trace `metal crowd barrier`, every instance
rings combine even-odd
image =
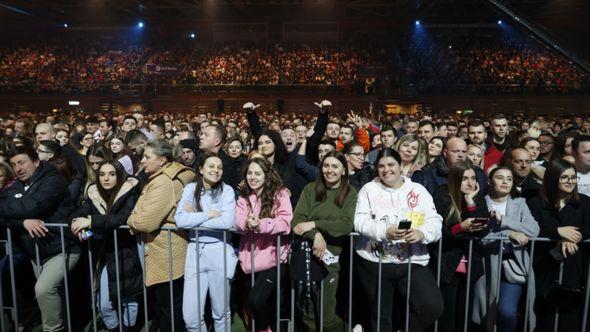
[[[3,299],[4,290],[0,288],[0,318],[1,332],[7,330],[4,314],[6,310],[10,311],[14,330],[18,332],[19,316],[16,292],[15,273],[12,231],[8,227],[7,232],[7,240],[0,241],[5,247],[9,262],[9,267],[12,301],[11,306],[4,306]],[[294,331],[295,321],[295,291],[292,284],[290,291],[290,317],[281,319],[281,271],[280,267],[281,247],[281,235],[277,235],[277,250],[276,257],[278,264],[277,271],[276,311],[275,316],[277,332],[281,331],[281,322],[288,322],[288,331]],[[485,239],[477,238],[468,239],[467,275],[464,314],[463,331],[468,331],[470,319],[469,315],[469,306],[473,250],[474,241],[478,240],[509,242],[507,237],[486,237]],[[63,268],[66,317],[65,321],[68,331],[72,331],[71,322],[69,281],[65,257],[64,232],[70,232],[69,224],[46,224],[45,226],[53,228],[59,228],[61,243],[61,253],[64,258]],[[347,319],[348,331],[352,331],[352,312],[354,265],[354,239],[359,233],[350,233],[349,238],[349,250],[350,260],[348,286],[348,315]],[[91,289],[92,327],[94,331],[98,331],[98,323],[92,262],[92,240],[89,240],[87,249]],[[162,231],[167,231],[169,250],[168,254],[169,262],[170,311],[174,312],[174,299],[172,279],[172,252],[171,247],[172,231],[182,230],[174,227],[163,227]],[[408,267],[407,295],[405,301],[405,309],[404,330],[409,332],[410,315],[411,256]],[[590,273],[587,273],[585,288],[582,324],[582,332],[587,325],[590,294]],[[539,242],[553,242],[557,241],[546,238],[531,238],[529,252],[530,260],[527,269],[527,277],[533,269],[535,245]],[[382,269],[383,262],[380,257],[378,265],[379,276],[378,283],[377,312],[377,330],[380,330]],[[523,287],[526,292],[524,322],[524,332],[528,331],[529,308],[534,300],[526,290],[529,282],[528,277],[526,283]],[[441,258],[443,239],[438,241],[438,251],[435,275],[437,284],[440,288],[441,278]],[[144,281],[143,288],[143,300],[144,330],[147,331],[148,323],[148,308],[147,291]],[[320,285],[320,332],[323,332],[323,324],[324,312],[323,303],[324,279]],[[116,264],[117,296],[118,303],[121,303],[119,257],[115,254]],[[227,244],[227,233],[232,231],[216,230],[205,228],[195,228],[197,240],[201,231],[217,231],[223,233],[223,241]],[[126,231],[130,227],[125,226],[113,231],[115,252],[118,252],[118,231]],[[254,242],[250,241],[252,266],[251,281],[253,286],[255,281],[254,268]],[[123,320],[121,304],[118,309],[119,330],[123,332]],[[227,276],[227,266],[226,245],[223,250],[224,276]],[[224,302],[229,307],[228,285],[224,282]],[[40,265],[39,247],[35,244],[36,255],[34,263],[39,269]],[[559,285],[563,280],[564,262],[562,261],[559,268]],[[503,245],[499,245],[498,260],[500,267],[503,257]],[[559,312],[557,311],[553,328],[554,332],[558,331],[559,319]],[[145,280],[145,265],[144,256],[139,254],[143,273],[143,281]],[[197,267],[197,299],[200,299],[200,279]],[[199,267],[199,246],[196,244],[196,266]],[[503,269],[499,269],[497,279],[489,281],[499,283]],[[438,331],[439,322],[437,319],[433,330]],[[255,329],[253,316],[251,322],[251,331]],[[197,304],[197,317],[200,317],[200,308]],[[226,330],[231,329],[226,317]],[[174,318],[172,314],[172,331],[174,331]],[[144,252],[145,244],[141,243],[141,251]],[[499,299],[499,286],[495,295]],[[590,243],[589,239],[582,243]]]

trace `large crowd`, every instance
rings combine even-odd
[[[2,259],[3,274],[15,272],[17,278],[1,278],[5,307],[14,286],[23,329],[39,311],[44,331],[62,331],[69,323],[74,331],[90,323],[95,306],[101,326],[109,330],[140,330],[145,316],[158,331],[226,330],[238,320],[255,331],[271,331],[280,326],[275,314],[286,319],[290,298],[295,305],[295,331],[361,331],[430,330],[438,320],[438,331],[457,331],[465,325],[474,330],[529,331],[579,331],[587,309],[583,306],[588,269],[586,241],[590,233],[590,120],[580,116],[534,116],[510,112],[457,119],[455,115],[419,114],[335,113],[327,99],[316,103],[317,112],[305,115],[264,112],[251,102],[244,103],[244,111],[230,114],[36,114],[7,115],[1,119],[0,156],[0,220],[3,236],[14,253]],[[63,293],[65,261],[68,265],[69,298]],[[64,301],[72,313],[67,325]],[[142,300],[145,287],[149,296]]]
[[[253,85],[300,85],[304,84],[329,85],[350,85],[359,68],[364,65],[368,65],[375,62],[369,54],[343,47],[327,46],[311,46],[299,44],[241,45],[232,45],[194,46],[194,44],[187,44],[165,51],[154,59],[154,63],[171,63],[183,66],[182,75],[176,80],[181,84],[211,84],[234,85],[238,84]]]
[[[8,45],[0,51],[0,90],[18,92],[25,91],[63,93],[104,91],[117,92],[129,84],[161,84],[178,89],[206,85],[285,86],[296,85],[345,87],[345,91],[367,91],[363,86],[372,85],[365,82],[389,76],[399,85],[413,88],[422,93],[452,92],[511,93],[572,93],[586,91],[590,80],[590,76],[563,56],[528,37],[510,38],[497,31],[462,30],[449,32],[433,29],[412,37],[407,47],[400,43],[396,46],[376,43],[368,37],[361,41],[352,40],[335,45],[326,44],[274,43],[207,43],[193,40],[164,43],[148,42],[149,47],[137,42],[120,42],[78,39],[50,40],[24,46]],[[146,64],[177,66],[180,70],[168,76],[153,75],[144,69]],[[390,86],[383,91],[392,91]]]
[[[26,92],[52,92],[57,93],[88,92],[104,90],[109,91],[118,90],[118,85],[141,83],[141,65],[144,58],[149,52],[149,48],[126,42],[119,43],[105,42],[101,40],[90,41],[83,39],[73,39],[69,40],[52,40],[20,46],[5,47],[0,50],[0,86],[3,91]]]
[[[515,93],[525,89],[531,92],[541,93],[545,92],[564,93],[579,90],[590,83],[589,74],[558,53],[532,40],[510,38],[493,33],[472,34],[452,32],[441,32],[428,37],[413,39],[410,48],[406,71],[407,78],[422,92],[447,92],[455,90],[487,92]]]

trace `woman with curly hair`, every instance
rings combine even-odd
[[[246,181],[237,203],[236,214],[236,228],[244,232],[241,238],[239,250],[239,259],[241,268],[250,281],[251,274],[254,273],[254,281],[248,296],[247,306],[254,319],[258,331],[269,328],[273,312],[270,308],[279,304],[273,303],[274,295],[277,291],[277,269],[279,270],[281,281],[284,277],[289,247],[288,235],[290,232],[293,213],[288,191],[284,188],[278,173],[266,159],[254,158],[246,162],[243,172],[243,177]],[[281,240],[281,246],[277,249],[277,239],[279,235]],[[277,250],[281,250],[279,260],[277,261]]]

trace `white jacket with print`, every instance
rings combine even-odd
[[[440,240],[441,234],[442,218],[437,212],[431,195],[423,186],[411,181],[408,177],[403,177],[404,183],[400,188],[394,189],[384,186],[380,180],[376,179],[362,187],[358,194],[357,204],[354,221],[355,231],[362,235],[356,242],[356,251],[362,258],[374,262],[378,262],[380,256],[383,263],[392,263],[401,264],[408,263],[411,256],[411,263],[427,266],[429,259],[427,244]],[[387,240],[386,231],[389,226],[397,226],[401,220],[408,220],[412,222],[411,228],[420,230],[424,235],[423,241],[413,244],[409,244],[402,240]]]

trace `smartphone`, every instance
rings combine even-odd
[[[474,221],[472,222],[479,224],[487,224],[489,222],[490,218],[478,217],[479,218],[474,218]]]
[[[411,221],[409,220],[401,220],[398,225],[397,229],[407,230],[411,228]]]

